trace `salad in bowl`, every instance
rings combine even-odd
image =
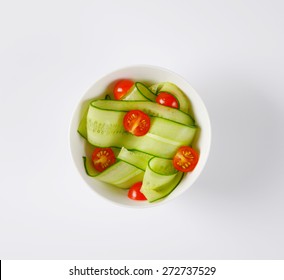
[[[94,189],[105,197],[120,204],[141,206],[158,204],[168,200],[184,183],[188,183],[179,192],[191,185],[204,165],[208,155],[211,135],[209,117],[202,101],[193,99],[181,86],[177,78],[173,79],[170,74],[174,74],[163,69],[148,66],[152,72],[159,71],[161,77],[154,79],[158,75],[149,76],[149,70],[144,78],[139,67],[126,68],[102,79],[102,87],[98,84],[93,87],[78,107],[76,122],[72,122],[70,134],[71,148],[75,136],[81,147],[80,152],[73,152],[73,157],[81,174]],[[203,113],[207,119],[200,118],[196,105],[197,101],[201,102]],[[168,77],[161,75],[163,71],[170,73]],[[80,163],[77,154],[81,154]],[[73,135],[75,128],[77,136]],[[191,94],[195,93],[191,87]],[[210,138],[204,141],[205,136]],[[129,76],[125,74],[129,71]]]

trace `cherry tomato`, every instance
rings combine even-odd
[[[166,92],[160,92],[156,98],[156,102],[162,105],[174,108],[179,108],[179,104],[177,99],[171,94]]]
[[[109,166],[113,165],[116,161],[116,159],[113,150],[110,148],[95,148],[92,155],[92,159],[94,166],[97,171],[101,172],[108,168]]]
[[[142,186],[142,182],[138,182],[136,183],[130,188],[128,192],[128,196],[130,199],[137,200],[146,200],[146,198],[143,193],[140,192],[141,186]]]
[[[129,111],[124,117],[123,124],[125,129],[136,136],[141,136],[146,135],[150,128],[150,117],[146,114],[143,112],[139,110],[131,110],[133,111]]]
[[[123,96],[125,96],[133,85],[134,85],[134,82],[130,80],[125,79],[117,82],[114,88],[114,96],[116,100],[119,100],[123,98]]]
[[[188,172],[193,171],[198,162],[199,156],[197,152],[192,148],[188,146],[183,146],[179,148],[173,159],[173,164],[176,169],[183,172]]]

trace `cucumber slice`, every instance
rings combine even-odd
[[[125,112],[108,110],[100,108],[97,106],[95,107],[96,102],[93,102],[89,109],[87,117],[87,128],[88,142],[95,146],[104,147],[124,147],[128,149],[133,149],[160,157],[168,158],[172,158],[178,148],[184,145],[190,145],[195,135],[196,127],[194,126],[188,126],[175,122],[157,117],[151,117],[151,127],[149,131],[146,135],[139,137],[134,136],[126,131],[123,126],[123,119],[125,115]]]
[[[83,157],[84,165],[86,172],[89,176],[94,177],[99,180],[113,185],[120,188],[126,189],[131,187],[135,183],[143,180],[144,175],[144,171],[135,167],[135,166],[129,164],[123,161],[119,161],[102,172],[98,172],[93,166],[92,162],[88,157]]]
[[[136,101],[106,100],[95,100],[90,105],[97,108],[104,110],[116,111],[120,111],[127,112],[131,110],[140,110],[151,116],[161,117],[162,118],[167,119],[186,125],[194,125],[194,119],[189,115],[177,109],[161,105],[157,103],[145,101],[139,100],[141,101]]]
[[[137,180],[143,181],[142,180],[144,175],[144,171],[140,169],[139,169],[134,166],[122,161],[118,161],[118,162],[108,168],[103,172],[99,174],[96,178],[104,182],[117,186],[121,188],[129,188],[132,186],[133,182],[137,182]]]
[[[83,159],[85,170],[88,176],[89,175],[91,177],[96,177],[100,172],[95,169],[92,162],[89,158],[85,157],[83,157]]]
[[[131,150],[133,151],[128,150],[124,147],[123,146],[119,153],[117,158],[135,166],[145,171],[147,166],[150,159],[153,158],[153,155],[147,154],[142,152]]]
[[[157,96],[145,85],[139,82],[138,81],[135,85],[137,89],[141,94],[143,96],[147,99],[151,101],[155,101],[155,100]]]
[[[161,83],[153,85],[148,89],[158,96],[159,92],[166,92],[172,94],[178,101],[180,106],[179,109],[185,113],[188,114],[190,111],[190,104],[189,100],[186,95],[182,92],[182,90],[178,88],[175,84],[168,82],[163,82],[165,83]]]
[[[172,160],[164,159],[155,157],[150,160],[145,173],[142,186],[141,191],[145,196],[150,203],[165,196],[171,192],[177,185],[180,181],[182,177],[183,173],[178,171],[173,167]]]
[[[143,189],[149,189],[158,191],[162,189],[164,185],[172,181],[176,176],[178,172],[178,171],[174,169],[172,162],[172,161],[173,160],[154,157],[155,158],[151,159],[146,169],[144,178],[143,183]]]
[[[88,100],[83,103],[82,110],[83,114],[78,127],[77,131],[81,136],[87,140],[87,130],[86,126],[87,116],[90,104],[94,101],[95,101],[95,99],[92,99]]]
[[[184,175],[184,173],[180,172],[178,172],[171,182],[168,183],[158,190],[143,188],[142,190],[143,185],[142,184],[141,191],[145,196],[149,202],[154,202],[163,198],[167,197],[170,193],[174,191],[174,189],[178,186],[182,179]]]
[[[130,100],[135,101],[140,100],[147,101],[147,98],[140,93],[136,86],[136,83],[129,91],[128,93],[121,98],[121,100]]]
[[[151,85],[149,88],[149,90],[155,94],[156,96],[157,94],[164,83],[159,83],[157,84]]]
[[[83,138],[87,139],[87,130],[86,123],[88,111],[88,108],[84,113],[82,118],[79,124],[79,126],[77,130],[77,131]]]
[[[133,100],[140,101],[144,100],[151,101],[155,101],[156,97],[156,96],[147,86],[142,83],[138,82],[137,81],[131,90],[130,90],[128,94],[123,97],[122,100]]]

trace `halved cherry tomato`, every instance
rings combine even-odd
[[[134,82],[130,80],[125,79],[117,82],[114,88],[114,96],[116,100],[118,100],[122,99],[123,96],[127,94],[130,89],[134,84]]]
[[[146,114],[143,112],[139,110],[130,110],[124,117],[123,124],[125,129],[136,136],[141,136],[146,135],[150,128],[150,117]]]
[[[141,186],[142,186],[142,182],[138,182],[136,183],[130,188],[128,192],[128,196],[130,199],[137,200],[147,200],[143,193],[140,192]]]
[[[156,102],[162,105],[174,108],[179,108],[179,104],[177,99],[171,94],[166,92],[160,92],[156,98]]]
[[[173,164],[176,169],[183,172],[188,172],[193,171],[198,162],[199,156],[197,152],[192,148],[188,146],[183,146],[179,148],[173,159]]]
[[[101,172],[108,168],[109,166],[113,165],[116,161],[116,159],[114,153],[111,148],[95,148],[92,155],[92,159],[94,166],[97,171]]]

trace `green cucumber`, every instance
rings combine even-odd
[[[178,185],[181,181],[184,175],[184,173],[180,172],[178,172],[174,178],[173,179],[173,180],[163,186],[163,188],[161,188],[158,190],[156,190],[148,188],[142,188],[143,186],[142,184],[141,191],[145,196],[149,202],[154,202],[163,198],[164,198],[174,191],[174,190]]]
[[[124,147],[128,149],[133,149],[157,156],[167,158],[172,158],[180,146],[190,145],[195,135],[196,127],[194,126],[188,126],[158,117],[151,117],[151,126],[149,131],[146,135],[138,137],[127,132],[124,128],[123,123],[123,119],[125,115],[125,112],[104,109],[93,106],[97,102],[93,102],[89,109],[87,117],[87,130],[88,140],[92,145],[102,147]]]
[[[142,96],[151,101],[155,101],[157,96],[145,85],[139,82],[138,81],[135,85],[138,91],[140,92]]]
[[[185,125],[192,125],[195,123],[193,118],[189,115],[177,109],[161,105],[157,103],[145,101],[139,100],[141,101],[133,101],[127,100],[129,101],[113,100],[97,100],[89,104],[93,107],[96,107],[103,110],[117,111],[121,111],[126,112],[133,110],[140,110],[151,116],[161,117],[162,118],[171,120]]]
[[[117,186],[121,188],[130,188],[134,183],[138,181],[142,181],[144,175],[144,171],[135,167],[135,166],[129,164],[123,161],[118,161],[117,163],[113,165],[108,168],[103,172],[99,174],[96,178],[104,182]]]
[[[91,160],[87,157],[83,157],[84,167],[86,172],[88,176],[93,177],[95,177],[101,173],[95,169],[93,164],[92,160]]]
[[[156,96],[147,86],[142,83],[138,82],[136,82],[134,86],[130,89],[129,93],[128,93],[120,100],[129,100],[142,101],[146,100],[151,101],[155,101],[156,97]]]
[[[173,166],[172,161],[173,160],[155,157],[150,160],[145,172],[145,174],[143,182],[143,189],[147,189],[158,190],[162,189],[164,185],[172,181],[176,176],[178,172]]]
[[[83,114],[78,127],[77,131],[81,136],[87,140],[87,131],[86,124],[87,116],[90,104],[97,99],[91,99],[89,100],[85,100],[87,101],[83,102],[82,109]]]
[[[162,83],[156,84],[151,86],[149,89],[150,90],[155,94],[158,95],[160,91],[161,92],[166,92],[172,94],[178,101],[180,106],[179,109],[185,113],[188,114],[190,111],[190,104],[189,100],[186,95],[182,92],[183,91],[174,84],[169,82],[164,82]]]
[[[125,96],[123,96],[121,100],[130,100],[135,101],[140,100],[147,101],[148,99],[139,92],[136,86],[137,85],[134,85]]]
[[[145,196],[149,202],[153,202],[153,201],[161,198],[170,193],[177,185],[180,181],[182,177],[183,173],[176,170],[172,164],[172,160],[154,157],[150,160],[146,169],[141,190],[141,191]]]
[[[93,166],[92,162],[88,157],[83,157],[84,162],[84,166],[87,174],[92,177],[97,177],[95,178],[99,180],[111,184],[120,188],[126,189],[131,187],[135,183],[143,180],[144,174],[143,170],[139,169],[134,166],[123,161],[119,161],[112,165],[102,172],[98,172]]]
[[[118,154],[117,158],[135,166],[145,171],[147,166],[150,159],[153,158],[153,155],[147,154],[142,152],[131,150],[131,151],[126,149],[125,147],[122,147],[119,154]]]
[[[87,130],[86,123],[88,111],[88,109],[86,110],[85,111],[81,120],[79,124],[79,126],[77,130],[77,131],[83,138],[87,139]]]
[[[158,84],[151,85],[149,88],[150,91],[156,95],[157,95],[157,94],[164,83],[156,83]]]

